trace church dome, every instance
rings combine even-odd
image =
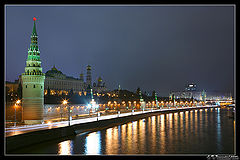
[[[102,82],[102,78],[100,76],[98,79],[98,82]]]
[[[48,70],[45,75],[50,77],[61,78],[62,79],[67,77],[60,71],[54,66],[56,65],[54,65],[51,70]]]

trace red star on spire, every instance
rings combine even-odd
[[[33,20],[36,21],[36,18],[34,16]]]

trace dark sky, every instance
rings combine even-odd
[[[38,36],[38,41],[40,49],[40,56],[44,73],[54,65],[65,74],[77,78],[82,71],[86,75],[86,67],[89,63],[92,67],[92,72],[94,82],[100,75],[110,89],[116,89],[120,83],[121,88],[135,91],[138,86],[144,91],[149,91],[156,90],[159,96],[167,96],[170,90],[182,90],[187,83],[193,82],[197,84],[198,89],[229,91],[233,92],[234,84],[234,10],[233,6],[6,6],[6,80],[13,81],[24,71],[25,63],[27,56],[27,51],[30,45],[30,38],[33,26],[33,16],[37,18],[36,24]]]

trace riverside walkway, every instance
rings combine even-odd
[[[201,109],[205,108],[207,109],[211,108],[220,107],[216,105],[207,105],[205,106],[201,106],[185,107],[171,108],[153,109],[149,109],[144,111],[140,111],[124,113],[117,114],[105,115],[97,117],[84,118],[80,119],[72,120],[70,121],[70,125],[80,124],[83,123],[87,123],[91,122],[104,120],[108,119],[112,119],[114,118],[130,116],[134,115],[150,113],[154,112],[158,112],[160,113],[166,111],[178,111],[190,109],[197,109],[201,108]],[[54,122],[42,124],[30,125],[21,126],[5,128],[5,137],[7,137],[17,135],[40,130],[44,130],[49,129],[56,128],[69,126],[69,121],[62,121],[60,122]]]

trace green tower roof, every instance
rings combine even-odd
[[[87,67],[87,70],[91,70],[91,66],[89,64]]]
[[[35,25],[36,18],[34,16],[33,20],[34,18],[34,23],[32,35],[33,35],[37,36],[36,27],[36,23]]]

